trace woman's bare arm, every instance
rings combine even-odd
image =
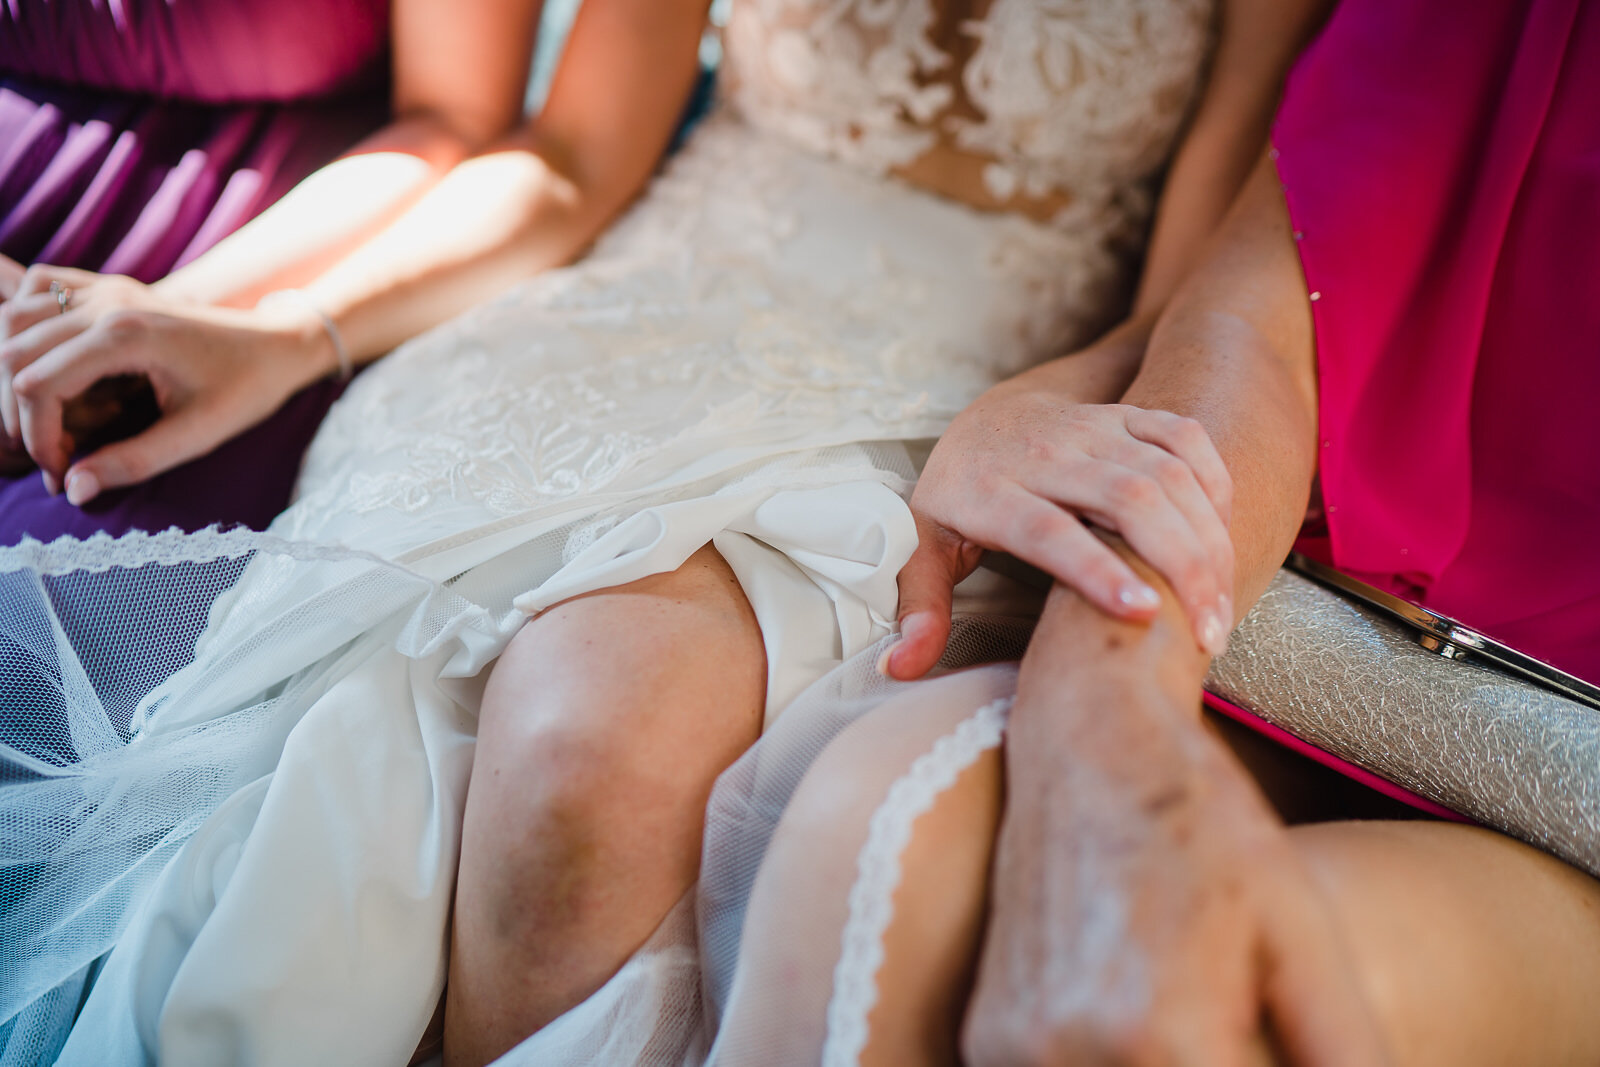
[[[1235,1063],[1268,1040],[1296,1064],[1379,1064],[1385,1055],[1327,906],[1245,772],[1198,724],[1199,693],[1208,658],[1189,636],[1171,588],[1147,571],[1163,602],[1149,626],[1111,619],[1065,587],[1055,588],[1022,668],[1007,749],[1008,805],[994,867],[992,918],[969,1022],[971,1062],[1005,1062],[1009,1050],[1047,1048],[1063,1062]],[[1274,166],[1263,158],[1206,258],[1179,290],[1151,338],[1145,362],[1126,399],[1192,417],[1205,428],[1234,478],[1232,532],[1239,551],[1235,595],[1247,606],[1267,584],[1299,525],[1315,460],[1315,369],[1309,307]]]
[[[305,288],[336,321],[356,358],[369,357],[462,310],[500,293],[519,279],[574,259],[643,187],[678,124],[698,71],[698,46],[708,0],[588,0],[580,8],[544,108],[536,118],[459,165],[386,230]]]
[[[359,154],[336,163],[263,218],[184,270],[166,288],[60,268],[32,267],[0,313],[0,420],[40,466],[48,483],[81,504],[106,488],[136,483],[194,457],[267,417],[294,391],[340,367],[339,352],[321,314],[329,316],[353,361],[363,362],[538,271],[573,259],[642,188],[681,116],[695,77],[707,0],[587,0],[576,21],[547,104],[538,118],[506,134],[517,120],[537,4],[529,0],[476,0],[461,6],[409,0],[395,10],[397,104],[405,117]],[[101,378],[125,373],[149,378],[163,413],[151,429],[76,460],[61,420],[64,406]],[[299,285],[304,298],[246,309],[196,301],[195,297],[246,303],[263,288],[313,276]],[[75,290],[65,315],[48,289],[52,281]]]
[[[464,159],[511,131],[522,121],[523,99],[542,0],[473,0],[445,5],[422,0],[398,0],[391,9],[392,121],[334,161],[311,175],[256,218],[154,286],[165,296],[197,303],[249,307],[270,290],[307,284],[393,222]]]
[[[1220,38],[1198,107],[1175,155],[1164,189],[1133,315],[1122,327],[1085,350],[1035,368],[990,390],[956,419],[933,451],[912,500],[919,527],[919,549],[900,576],[902,638],[885,666],[898,679],[918,678],[936,662],[948,633],[951,589],[974,568],[984,548],[1009,552],[1068,584],[1113,616],[1148,620],[1156,612],[1157,595],[1085,529],[1080,517],[1132,537],[1141,553],[1179,592],[1198,637],[1208,632],[1218,645],[1231,623],[1232,548],[1226,533],[1230,491],[1226,470],[1200,429],[1184,420],[1085,407],[1109,404],[1122,396],[1138,369],[1153,323],[1181,278],[1196,264],[1263,149],[1286,70],[1331,8],[1330,0],[1229,0],[1223,8]],[[1105,493],[1118,479],[1123,486],[1108,499]],[[1106,442],[1096,451],[1085,451],[1090,441]],[[1115,442],[1101,432],[1114,423]]]

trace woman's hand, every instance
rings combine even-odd
[[[14,478],[26,473],[35,466],[21,445],[20,440],[13,440],[9,432],[0,433],[0,477]],[[0,254],[0,315],[3,315],[4,303],[14,295],[21,283],[25,273],[23,265],[5,256]],[[8,383],[0,382],[0,408],[8,407]],[[0,424],[0,431],[5,429]]]
[[[963,1035],[964,1060],[975,1067],[993,1065],[1225,1064],[1376,1067],[1385,1057],[1327,905],[1282,831],[1244,785],[1183,787],[1142,795],[1107,790],[1107,781],[1078,773],[1059,799],[1079,814],[1056,828],[1073,846],[1058,849],[1051,865],[1028,853],[1039,845],[1025,830],[1009,829],[999,842],[994,898],[981,964]]]
[[[273,314],[177,303],[133,279],[37,265],[28,269],[0,310],[0,422],[10,443],[19,444],[39,466],[52,493],[64,487],[72,503],[81,505],[106,489],[138,483],[201,455],[272,414],[291,394],[334,366],[337,359],[316,315],[311,309],[280,307]],[[121,410],[102,382],[146,379],[161,416],[144,431],[76,458],[95,428]]]
[[[993,387],[958,417],[934,448],[910,501],[918,526],[919,546],[899,575],[902,640],[889,652],[885,671],[902,681],[920,677],[936,663],[949,634],[952,588],[975,569],[984,549],[1007,552],[1037,567],[1115,617],[1133,620],[1152,618],[1160,600],[1088,527],[1093,526],[1118,534],[1176,590],[1191,619],[1197,642],[1210,654],[1220,654],[1232,625],[1233,551],[1228,529],[1233,485],[1226,468],[1200,423],[1171,414],[1121,405],[1084,404],[1055,383],[1050,364]]]
[[[998,847],[990,917],[978,978],[963,1034],[964,1062],[977,1067],[992,1065],[1263,1065],[1375,1067],[1385,1062],[1380,1043],[1327,904],[1278,825],[1236,767],[1217,774],[1218,755],[1208,777],[1137,793],[1084,769],[1068,772],[1056,799],[1070,815],[1051,827],[1054,849],[1043,846],[1028,821],[1009,820]]]
[[[1243,767],[1202,726],[1195,715],[1204,660],[1192,646],[1180,615],[1170,601],[1153,625],[1132,627],[1111,619],[1058,586],[1023,665],[1006,741],[1007,805],[992,874],[989,922],[963,1035],[965,1063],[987,1065],[1250,1065],[1278,1062],[1306,1067],[1374,1067],[1385,1062],[1383,1046],[1328,904]]]

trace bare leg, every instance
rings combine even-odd
[[[979,707],[1015,688],[1015,671],[1003,668],[970,671],[921,684],[890,700],[840,734],[815,762],[785,811],[757,879],[746,918],[738,973],[723,1022],[718,1067],[818,1063],[825,1034],[824,1018],[859,850],[867,836],[867,822],[889,789],[917,757]],[[917,822],[902,864],[904,877],[894,900],[895,915],[886,936],[886,959],[878,975],[880,994],[862,1064],[956,1064],[956,1039],[980,939],[990,855],[1001,809],[999,750],[981,757]]]
[[[1434,822],[1360,822],[1299,826],[1290,832],[1332,902],[1348,937],[1396,1063],[1402,1067],[1466,1067],[1470,1065],[1594,1065],[1600,1056],[1600,883],[1555,859],[1489,830]]]
[[[1430,822],[1331,822],[1293,828],[1289,832],[1331,900],[1398,1067],[1539,1064],[1543,1067],[1600,1064],[1600,1030],[1592,1006],[1600,1000],[1600,882],[1556,860],[1490,831]],[[823,1019],[865,823],[897,775],[1008,680],[997,672],[968,672],[897,697],[841,734],[812,768],[783,818],[754,891],[736,983],[724,1024],[726,1065],[816,1063],[825,1034]],[[980,941],[987,869],[1003,791],[1001,759],[991,753],[966,772],[915,825],[879,977],[880,994],[864,1064],[955,1063],[954,1038]]]
[[[706,802],[715,777],[758,737],[764,704],[765,656],[756,620],[730,568],[707,546],[674,572],[565,602],[534,620],[517,635],[494,670],[485,693],[466,809],[456,896],[445,1022],[445,1062],[454,1066],[491,1060],[598,989],[648,936],[696,878]]]

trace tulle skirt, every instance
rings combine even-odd
[[[768,727],[783,726],[796,695],[849,660],[855,673],[895,618],[895,576],[916,541],[905,499],[927,441],[988,384],[1082,339],[1099,322],[1123,272],[1101,227],[1044,227],[982,214],[784,148],[724,114],[707,119],[648,195],[580,265],[551,274],[402,348],[359,377],[332,410],[308,453],[297,502],[264,533],[204,531],[0,547],[2,655],[19,665],[0,686],[0,921],[0,1063],[204,1063],[404,1063],[424,1030],[442,990],[450,895],[479,694],[495,658],[526,618],[572,596],[674,569],[706,542],[729,560],[756,612],[768,651]],[[684,943],[629,965],[628,975],[674,960],[699,973],[699,951]],[[668,1013],[702,1036],[705,1016]]]

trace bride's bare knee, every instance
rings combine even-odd
[[[581,797],[610,796],[687,776],[698,782],[736,758],[758,735],[764,703],[765,655],[755,617],[725,562],[708,546],[676,571],[569,600],[546,611],[515,636],[491,674],[479,718],[480,757],[512,772],[523,785]]]

